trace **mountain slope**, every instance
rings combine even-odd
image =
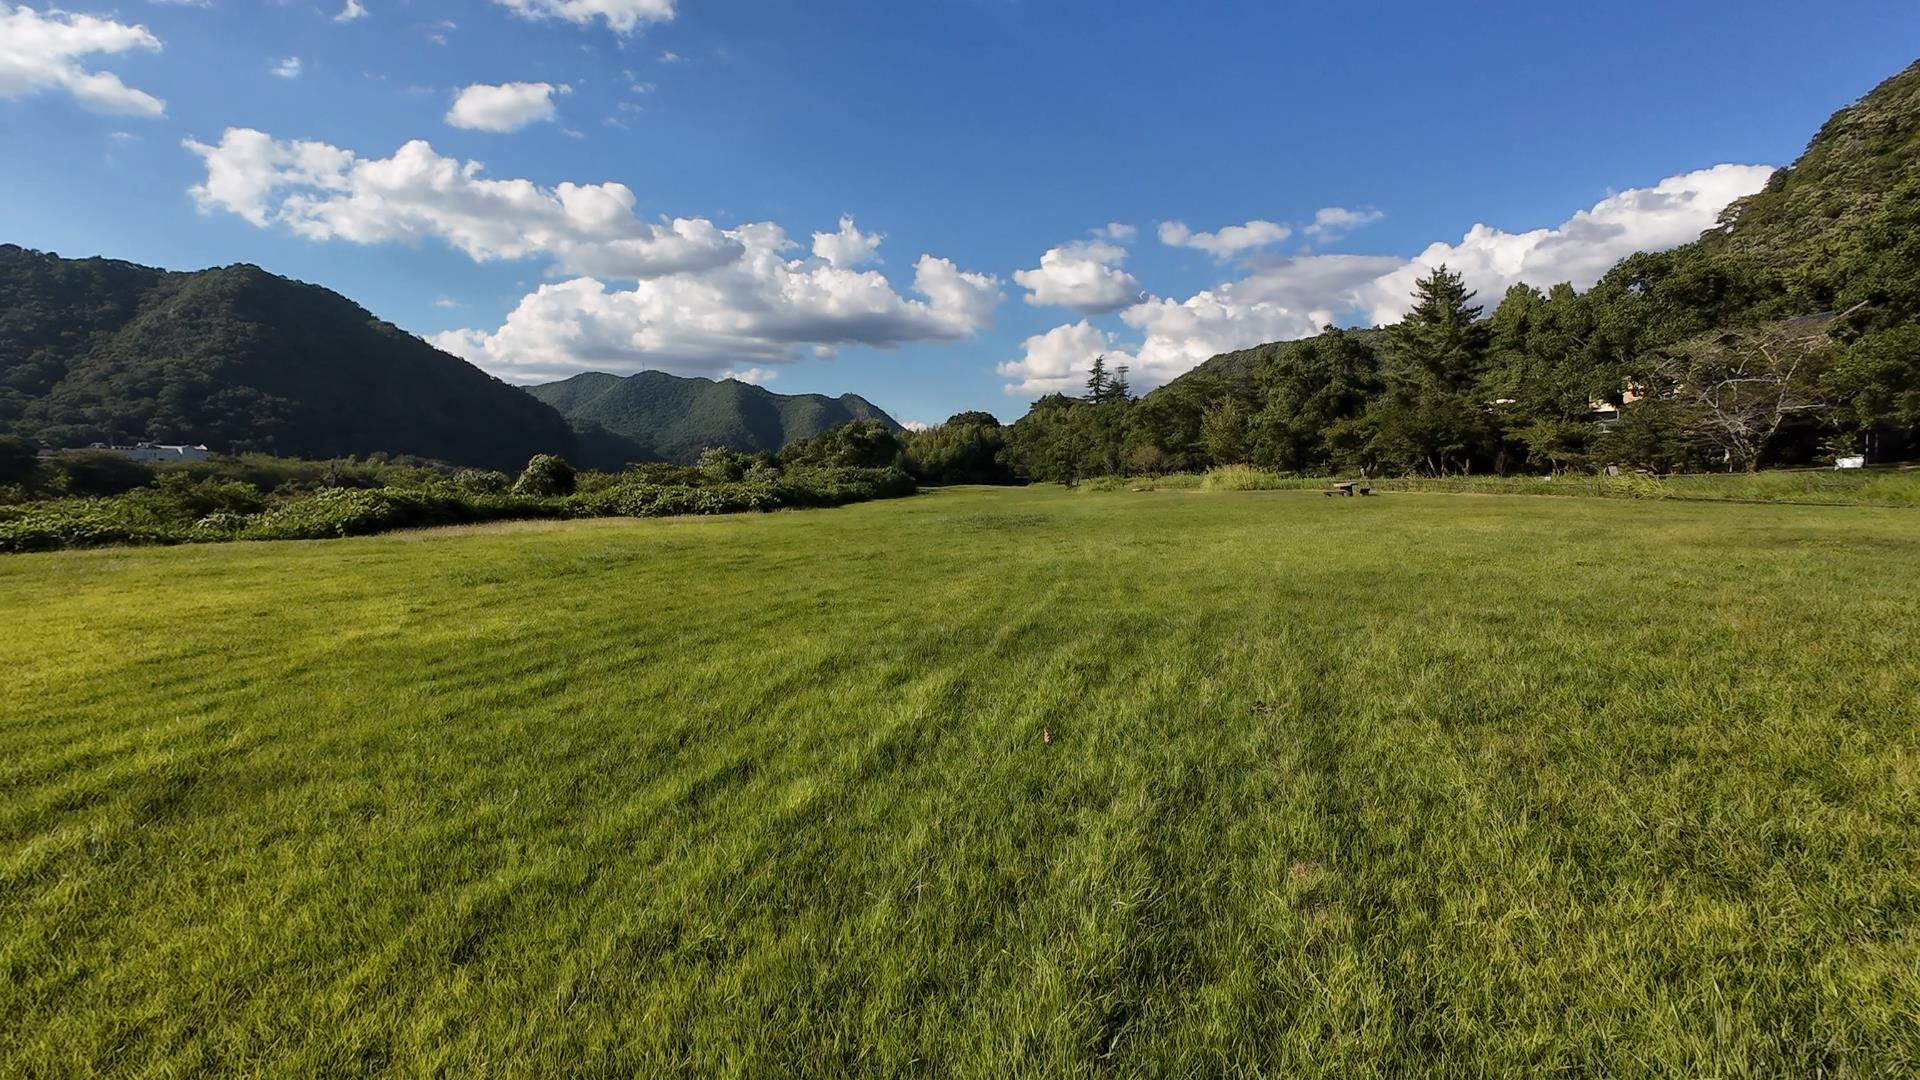
[[[878,419],[898,431],[899,425],[886,413],[859,396],[782,395],[743,382],[674,376],[660,371],[644,371],[626,378],[600,373],[584,373],[559,382],[525,388],[530,394],[556,409],[580,430],[589,464],[611,467],[621,463],[605,459],[624,450],[626,460],[658,459],[681,462],[693,461],[706,447],[724,447],[743,452],[772,451],[835,426],[862,419]],[[625,440],[626,446],[609,445],[606,434]]]
[[[1777,171],[1761,191],[1734,202],[1722,213],[1720,224],[1696,240],[1664,254],[1656,265],[1665,272],[1700,279],[1697,291],[1670,299],[1672,323],[1703,329],[1763,313],[1776,318],[1833,310],[1851,275],[1858,276],[1862,244],[1877,214],[1916,198],[1915,185],[1920,185],[1920,60],[1829,117],[1794,164]],[[1214,386],[1249,387],[1264,357],[1286,365],[1291,342],[1275,342],[1217,355],[1157,390],[1154,394],[1209,393]],[[1629,257],[1595,289],[1638,290],[1642,285],[1629,273],[1639,257]],[[1715,284],[1743,276],[1748,279],[1745,290]],[[1480,301],[1491,316],[1501,297],[1482,296]]]
[[[0,430],[58,446],[96,441],[202,442],[222,451],[257,450],[302,457],[362,455],[381,451],[498,468],[518,467],[536,452],[569,452],[572,432],[553,409],[383,321],[331,290],[275,276],[248,264],[181,274],[98,257],[79,261],[0,244]]]
[[[1916,62],[1829,117],[1794,164],[1775,173],[1763,190],[1733,203],[1722,215],[1722,227],[1706,234],[1698,244],[1709,252],[1744,256],[1773,269],[1815,275],[1828,272],[1849,253],[1861,228],[1902,182],[1920,178],[1920,61]]]

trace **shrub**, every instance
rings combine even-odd
[[[462,469],[454,473],[448,483],[456,490],[467,495],[504,495],[510,493],[515,481],[502,472],[487,470]]]
[[[572,465],[556,455],[538,454],[531,459],[512,488],[512,495],[547,497],[572,495],[576,486],[576,475]]]
[[[753,461],[748,456],[722,448],[716,447],[705,450],[697,461],[696,469],[704,480],[714,483],[728,483],[742,480]]]
[[[564,517],[568,505],[562,500],[507,496],[463,497],[437,490],[329,489],[286,502],[250,520],[241,535],[247,539],[318,539],[362,535],[401,529],[498,520]]]
[[[266,508],[267,498],[252,484],[232,480],[206,479],[196,480],[185,472],[167,472],[159,476],[154,494],[157,500],[176,509],[184,516],[195,520],[214,513],[245,515],[258,513]]]
[[[742,480],[684,484],[632,481],[573,500],[577,511],[586,516],[618,515],[638,517],[766,511],[787,507],[823,507],[910,494],[917,490],[911,477],[899,469],[830,468],[773,470],[755,467]]]
[[[53,472],[53,486],[59,491],[72,495],[112,496],[151,485],[155,478],[155,471],[148,465],[108,451],[83,450],[59,454],[47,460]]]
[[[127,499],[69,498],[30,504],[0,522],[0,552],[26,552],[111,545],[179,542],[185,530],[178,520],[156,516],[145,502]]]
[[[1225,465],[1210,470],[1204,475],[1201,486],[1205,489],[1216,490],[1243,491],[1297,489],[1307,483],[1295,478],[1283,477],[1276,473],[1246,465]]]
[[[318,539],[372,534],[397,529],[497,520],[620,515],[638,517],[767,511],[790,506],[826,506],[913,493],[914,481],[898,469],[836,468],[773,470],[758,464],[742,481],[658,484],[634,478],[572,497],[538,497],[521,494],[469,494],[451,477],[412,488],[325,488],[311,492],[268,497],[247,483],[169,472],[156,487],[107,498],[62,498],[0,506],[0,552],[38,551],[112,544],[177,543],[245,539]],[[693,470],[648,474],[700,479]]]

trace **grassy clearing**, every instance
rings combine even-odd
[[[512,524],[334,541],[54,553],[0,559],[0,1074],[934,1075],[1904,1075],[1920,1067],[1920,524],[1910,511],[1399,494],[1337,503],[1311,494],[956,489],[824,513]]]
[[[1570,473],[1549,476],[1391,477],[1367,481],[1378,491],[1574,496],[1660,500],[1759,502],[1791,504],[1920,507],[1920,469],[1891,467],[1866,470],[1772,470],[1749,474],[1678,474],[1660,477],[1636,474],[1614,477]],[[1100,485],[1109,490],[1180,490],[1198,486],[1217,491],[1293,491],[1326,489],[1333,479],[1287,476],[1245,465],[1214,468],[1200,477],[1180,476],[1109,481]]]

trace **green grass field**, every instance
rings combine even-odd
[[[0,560],[0,1074],[1006,1076],[1897,1076],[1920,1070],[1920,515],[1912,510],[1406,494],[1333,501],[1308,492],[968,490],[831,510],[722,518],[515,524],[320,542],[72,552]]]

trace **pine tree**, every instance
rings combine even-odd
[[[1442,265],[1416,283],[1414,308],[1387,333],[1386,353],[1388,377],[1396,381],[1418,385],[1445,393],[1460,393],[1472,387],[1479,377],[1487,359],[1490,328],[1480,320],[1482,308],[1471,303],[1476,293],[1466,288],[1463,276]]]
[[[1375,460],[1395,470],[1443,475],[1497,464],[1498,428],[1485,408],[1478,385],[1488,360],[1490,331],[1461,275],[1441,266],[1416,283],[1415,306],[1399,323],[1386,330],[1383,365],[1388,392],[1373,403],[1367,412],[1368,450]]]
[[[1090,376],[1086,384],[1088,392],[1087,399],[1090,403],[1099,404],[1105,400],[1110,391],[1111,384],[1103,355],[1098,355],[1090,367]]]

